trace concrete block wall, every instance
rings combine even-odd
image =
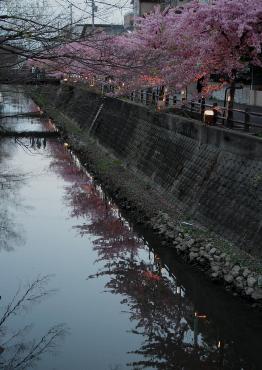
[[[150,111],[144,107],[121,100],[110,98],[105,98],[104,106],[93,128],[92,132],[102,145],[108,149],[125,162],[127,166],[143,176],[151,183],[155,185],[168,200],[178,205],[184,210],[185,218],[195,219],[226,238],[238,243],[243,249],[257,256],[262,256],[262,139],[215,127],[206,127],[196,121],[178,116]],[[77,88],[63,87],[51,98],[58,108],[76,120],[83,129],[88,129],[102,101],[98,95]]]
[[[255,90],[251,89],[251,86],[244,86],[243,89],[237,89],[235,92],[235,97],[234,99],[235,103],[241,104],[252,105],[258,107],[262,107],[262,91],[260,90]],[[224,100],[225,92],[225,88],[222,89],[217,91],[212,92],[212,97],[223,102]]]

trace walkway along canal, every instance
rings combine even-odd
[[[262,315],[240,299],[227,294],[223,289],[210,283],[200,274],[184,264],[173,252],[159,247],[154,237],[133,228],[114,203],[81,165],[76,157],[57,138],[0,138],[0,189],[1,193],[0,230],[0,311],[0,369],[71,370],[173,369],[180,370],[216,369],[235,370],[261,370],[261,346]],[[4,103],[2,111],[34,111],[38,108],[19,91],[3,87]],[[30,117],[29,121],[23,117],[6,119],[7,124],[24,131],[44,130],[51,123],[46,118]]]

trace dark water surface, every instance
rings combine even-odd
[[[232,297],[221,288],[206,281],[204,277],[179,261],[172,252],[159,248],[154,240],[148,242],[139,231],[135,231],[90,176],[78,163],[77,159],[57,140],[42,140],[24,139],[16,143],[13,139],[1,139],[0,144],[0,229],[0,369],[10,369],[67,370],[175,369],[180,370],[217,369],[260,370],[262,348],[261,340],[262,324],[261,315],[239,299]],[[4,104],[10,105],[14,111],[38,108],[21,93],[6,91]],[[2,322],[6,307],[12,300],[19,287],[20,289],[8,312],[21,300],[21,304]],[[34,281],[36,285],[23,300],[22,295]]]

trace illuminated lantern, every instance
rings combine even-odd
[[[210,109],[206,110],[204,112],[204,123],[208,125],[213,125],[214,123],[214,111]]]

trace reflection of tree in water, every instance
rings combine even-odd
[[[46,286],[49,280],[48,276],[40,278],[38,278],[27,286],[24,290],[19,289],[13,298],[2,311],[2,314],[0,318],[0,369],[8,370],[12,370],[16,369],[23,370],[31,368],[35,368],[36,363],[40,360],[42,356],[46,353],[54,352],[56,350],[58,343],[66,334],[66,327],[62,324],[54,326],[47,331],[41,338],[29,341],[28,338],[30,331],[31,325],[26,326],[18,330],[11,332],[8,328],[7,324],[13,317],[26,310],[34,304],[41,302],[41,301],[52,292],[46,288]]]
[[[128,312],[130,319],[135,325],[131,332],[142,337],[143,341],[139,349],[128,352],[142,358],[127,365],[137,370],[150,368],[183,370],[214,369],[256,369],[242,359],[233,343],[225,342],[224,338],[204,314],[194,312],[193,304],[183,290],[159,265],[159,260],[154,264],[123,257],[116,260],[107,259],[103,268],[96,274],[90,276],[89,278],[97,278],[103,276],[110,278],[104,287],[111,293],[123,296],[121,303],[128,307]]]
[[[8,210],[6,209],[1,209],[0,212],[0,251],[2,250],[11,251],[13,250],[15,245],[18,245],[23,243],[24,241],[22,235],[22,231],[21,227],[14,222],[12,216]]]
[[[72,209],[71,216],[80,219],[86,220],[82,225],[78,225],[74,228],[79,231],[82,236],[88,234],[94,235],[98,237],[93,243],[98,254],[101,259],[111,258],[131,252],[133,256],[137,253],[138,249],[144,246],[142,239],[137,237],[130,228],[127,222],[124,221],[115,205],[110,202],[105,196],[100,187],[95,184],[90,176],[84,171],[82,167],[77,165],[69,151],[61,149],[61,146],[53,142],[52,149],[55,154],[55,158],[51,166],[67,181],[71,183],[66,189],[66,194],[65,199]]]
[[[99,237],[93,242],[94,248],[98,253],[99,259],[104,260],[124,256],[128,253],[133,256],[137,254],[139,248],[143,248],[144,242],[134,234],[127,223],[122,218],[117,209],[108,200],[103,198],[99,188],[97,188],[92,184],[87,184],[80,186],[76,185],[67,190],[67,199],[69,200],[73,210],[72,213],[72,217],[87,216],[89,221],[75,227],[79,231],[81,235],[90,234]],[[87,192],[87,185],[89,189]]]
[[[13,112],[11,113],[22,112],[33,112],[37,111],[37,106],[29,97],[24,94],[24,90],[22,87],[16,86],[15,88],[10,85],[9,86],[1,85],[1,91],[4,97],[4,101],[3,110],[6,113]]]
[[[144,341],[138,349],[129,353],[141,356],[142,360],[127,364],[134,369],[139,370],[148,368],[185,370],[210,369],[253,369],[250,365],[246,367],[233,344],[224,344],[223,337],[216,328],[205,316],[195,312],[193,304],[182,288],[177,283],[176,279],[168,275],[161,266],[160,258],[156,255],[154,262],[140,256],[139,252],[144,248],[144,243],[130,229],[114,206],[105,199],[99,187],[95,186],[91,180],[80,167],[76,167],[69,153],[60,149],[61,153],[55,154],[58,159],[54,166],[64,179],[73,184],[66,187],[66,199],[72,209],[71,216],[86,221],[80,225],[76,226],[81,235],[90,234],[98,237],[93,243],[99,257],[99,261],[105,263],[98,273],[88,278],[109,277],[105,287],[112,294],[119,294],[123,297],[122,304],[128,307],[128,313],[135,326],[131,333],[142,336]]]
[[[21,228],[14,220],[12,212],[12,208],[17,208],[20,202],[18,198],[18,191],[21,185],[25,181],[25,176],[21,174],[11,172],[6,168],[2,166],[0,176],[0,194],[1,198],[0,213],[0,250],[3,249],[7,251],[13,250],[15,245],[23,243],[22,232]],[[0,164],[4,158],[5,158],[9,155],[5,152],[10,148],[8,147],[3,148],[3,143],[0,139]]]
[[[0,139],[0,163],[1,167],[0,178],[0,194],[1,198],[0,211],[0,250],[10,251],[14,249],[14,246],[24,243],[23,232],[22,226],[16,223],[14,214],[16,214],[18,207],[21,211],[22,205],[21,199],[19,195],[19,191],[22,185],[24,185],[28,177],[35,176],[35,173],[23,173],[14,167],[11,171],[8,167],[8,160],[12,157],[11,152],[19,146],[30,155],[39,154],[37,150],[41,148],[45,149],[46,145],[46,138],[31,138],[30,140],[18,139],[14,141],[10,139]],[[13,210],[15,211],[13,215]]]
[[[121,302],[129,307],[130,321],[135,322],[135,327],[131,332],[145,337],[145,342],[139,350],[132,352],[143,356],[144,359],[140,362],[129,364],[136,368],[140,368],[155,367],[160,369],[177,368],[176,352],[176,348],[184,349],[184,337],[190,328],[187,322],[183,319],[185,316],[185,310],[191,311],[191,307],[186,304],[182,305],[182,299],[181,295],[174,295],[172,283],[153,270],[152,265],[146,263],[123,258],[120,260],[106,263],[102,271],[98,274],[89,277],[91,278],[105,275],[111,277],[105,287],[113,294],[120,294],[125,297]]]

